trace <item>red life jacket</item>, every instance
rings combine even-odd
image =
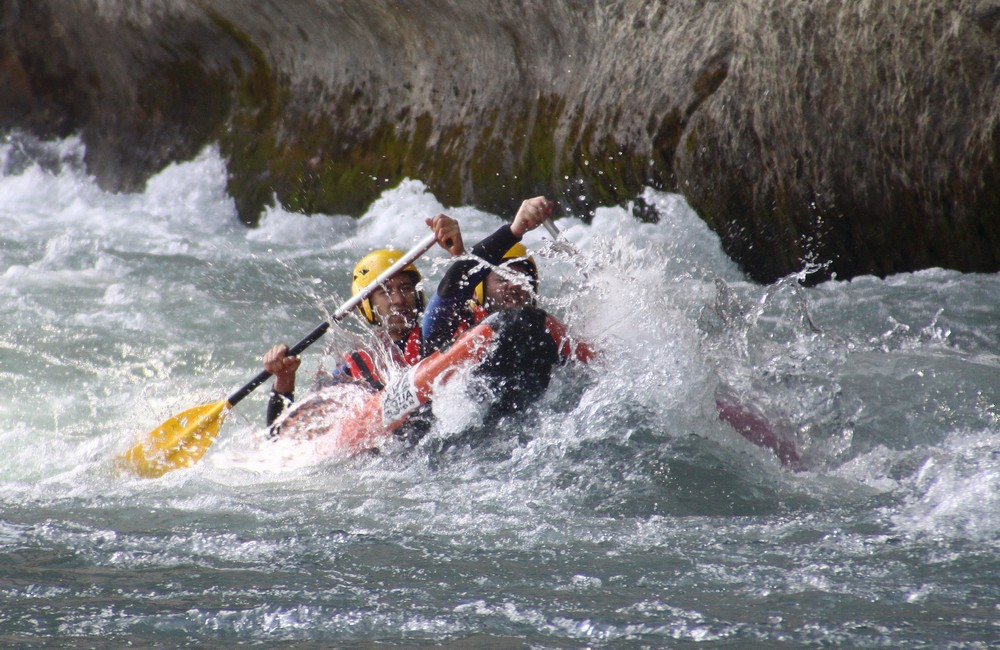
[[[571,361],[583,363],[589,363],[595,356],[594,352],[586,343],[575,340],[569,336],[566,325],[552,315],[546,315],[546,330],[552,337],[558,348],[560,355],[564,361]],[[483,321],[489,315],[485,308],[477,303],[471,306],[472,317],[470,321],[463,320],[456,329],[451,340],[456,340],[461,334]]]
[[[462,320],[458,325],[453,333],[452,341],[456,340],[461,334],[478,324],[489,315],[483,306],[477,303],[470,301],[471,320]]]
[[[421,360],[422,336],[421,330],[418,325],[410,331],[402,345],[398,344],[380,332],[379,338],[384,348],[388,353],[394,365],[398,367],[406,367],[414,365]],[[381,390],[385,386],[379,375],[372,356],[368,351],[361,349],[344,355],[349,373],[355,380],[363,381],[377,390]]]
[[[575,340],[568,334],[566,325],[552,315],[546,315],[546,331],[552,337],[558,348],[561,356],[566,361],[572,361],[582,363],[589,363],[595,356],[593,350],[584,342]]]

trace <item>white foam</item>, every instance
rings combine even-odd
[[[971,539],[979,542],[1000,544],[1000,456],[996,444],[997,431],[954,433],[942,449],[928,450],[927,457],[913,477],[913,494],[905,508],[893,517],[894,522],[903,530],[915,535],[951,539]]]

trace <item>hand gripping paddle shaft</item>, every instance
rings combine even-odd
[[[214,441],[228,412],[270,377],[271,373],[265,370],[224,400],[191,408],[168,419],[119,457],[118,465],[140,476],[154,478],[173,470],[192,465],[202,457]],[[321,337],[333,323],[341,320],[392,276],[416,260],[434,245],[436,237],[431,233],[357,294],[340,306],[331,317],[289,349],[288,356],[298,355]]]
[[[575,246],[564,238],[560,239],[561,234],[557,226],[553,223],[551,219],[547,219],[542,223],[553,239],[552,247],[555,252],[563,253],[569,255],[576,254],[577,250]]]

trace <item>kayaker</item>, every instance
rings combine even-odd
[[[345,363],[333,371],[330,381],[350,380],[362,382],[376,390],[383,387],[374,359],[389,358],[394,365],[401,367],[412,365],[422,358],[423,350],[420,320],[425,304],[424,294],[419,285],[422,278],[416,266],[411,264],[392,276],[358,305],[358,311],[373,328],[379,350],[357,350],[345,355]],[[267,409],[267,426],[272,427],[287,405],[293,401],[300,358],[287,355],[288,346],[284,343],[273,346],[263,357],[264,368],[275,377]],[[363,257],[354,268],[352,275],[352,295],[356,295],[399,259],[404,253],[389,248],[374,251]],[[453,255],[461,255],[465,250],[458,222],[444,214],[426,219],[427,226],[435,233],[439,245]]]
[[[505,224],[473,247],[469,257],[455,262],[449,267],[428,304],[423,321],[423,340],[425,354],[444,349],[461,333],[492,315],[497,336],[497,348],[477,370],[478,375],[488,378],[495,397],[492,411],[500,414],[517,409],[536,398],[548,385],[553,364],[569,360],[588,362],[594,355],[585,343],[572,341],[567,335],[565,325],[536,306],[539,279],[537,264],[520,241],[525,234],[541,225],[553,213],[554,203],[540,196],[524,200],[511,224]]]

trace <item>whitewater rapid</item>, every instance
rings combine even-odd
[[[221,645],[294,641],[333,645],[374,642],[414,645],[462,641],[523,646],[849,645],[859,647],[988,647],[1000,621],[1000,355],[1000,277],[939,270],[805,287],[793,276],[768,287],[748,282],[682,197],[647,189],[641,197],[658,211],[659,223],[639,223],[625,207],[601,207],[592,215],[560,215],[555,221],[576,253],[556,251],[542,229],[525,239],[541,267],[541,303],[603,351],[593,367],[562,367],[531,417],[509,422],[481,444],[452,444],[476,420],[459,389],[434,404],[440,422],[422,444],[371,458],[314,460],[265,439],[265,387],[236,407],[209,453],[194,467],[150,481],[116,471],[113,458],[159,422],[188,407],[220,399],[260,371],[260,357],[273,342],[298,340],[348,297],[350,269],[361,254],[389,243],[406,249],[425,234],[424,218],[443,211],[458,219],[470,244],[510,218],[463,206],[444,206],[416,179],[385,191],[361,219],[269,209],[257,230],[241,226],[225,189],[226,169],[212,148],[155,176],[141,194],[104,193],[84,171],[78,140],[42,143],[11,135],[0,147],[0,373],[8,395],[0,404],[0,638],[11,643]],[[792,471],[719,420],[714,403],[720,391],[742,401],[795,441],[805,470]],[[303,355],[302,383],[366,335],[352,317]],[[437,249],[419,262],[429,292],[446,267],[445,253]]]

